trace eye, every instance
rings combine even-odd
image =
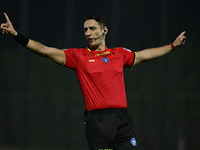
[[[93,26],[89,28],[91,29],[90,30],[94,31],[94,30],[98,29],[94,26]]]
[[[89,28],[84,28],[85,33],[88,29]]]

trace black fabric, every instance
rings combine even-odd
[[[86,113],[85,116],[86,134],[88,143],[90,150],[132,150],[136,148],[135,138],[132,119],[127,110],[128,109],[104,109],[102,110],[93,110]],[[131,141],[134,141],[133,145],[132,146]]]
[[[20,44],[25,47],[25,45],[26,47],[29,41],[29,39],[23,35],[19,33],[18,33],[16,37],[13,38]]]

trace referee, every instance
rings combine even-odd
[[[19,43],[30,50],[48,58],[61,65],[63,65],[74,70],[75,71],[83,93],[86,110],[85,111],[85,118],[86,135],[89,147],[90,150],[133,150],[137,145],[136,139],[134,133],[132,120],[127,110],[127,100],[125,90],[123,68],[126,67],[130,68],[142,62],[160,57],[172,51],[176,48],[183,45],[185,42],[185,31],[183,32],[175,39],[173,43],[160,47],[142,50],[137,52],[133,52],[130,50],[122,47],[110,48],[106,47],[106,43],[105,40],[108,33],[107,21],[105,17],[101,15],[94,15],[87,17],[84,21],[84,31],[86,40],[88,41],[89,47],[85,48],[74,48],[61,50],[56,48],[46,46],[36,41],[30,39],[19,33],[14,29],[10,20],[6,13],[4,14],[6,22],[1,24],[2,33],[10,35]]]

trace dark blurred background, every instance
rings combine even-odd
[[[132,70],[125,68],[125,79],[128,101],[128,109],[133,117],[135,130],[138,143],[138,149],[143,150],[199,150],[200,124],[200,78],[199,64],[200,52],[200,16],[199,1],[193,0],[153,0],[149,1],[141,0],[103,0],[99,1],[85,0],[60,0],[56,1],[42,0],[0,0],[0,23],[5,22],[3,11],[8,14],[16,30],[35,40],[39,41],[46,45],[63,49],[73,47],[79,48],[87,46],[83,30],[83,22],[84,18],[93,13],[100,13],[108,17],[109,23],[109,33],[107,37],[107,47],[122,46],[137,51],[146,48],[154,47],[163,45],[173,41],[182,31],[186,31],[187,39],[186,45],[182,48],[178,48],[173,52],[161,58],[144,63],[134,67]],[[83,122],[83,112],[84,104],[82,94],[74,71],[58,65],[47,59],[30,52],[21,46],[10,37],[0,34],[0,41],[0,150],[88,150]]]

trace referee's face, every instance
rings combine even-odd
[[[86,20],[84,24],[84,28],[85,36],[90,46],[97,46],[103,43],[104,41],[105,43],[105,38],[104,29],[100,26],[98,22],[92,19],[90,20]]]

